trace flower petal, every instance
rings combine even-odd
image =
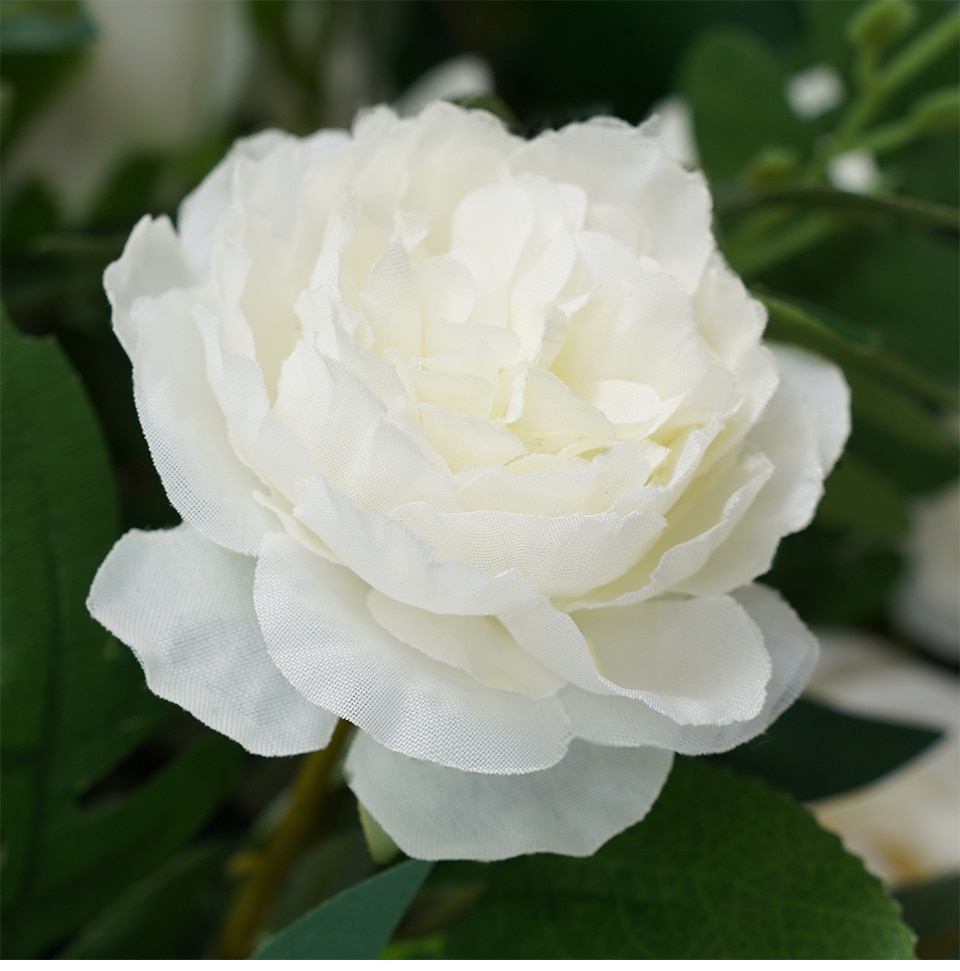
[[[148,686],[154,693],[187,709],[206,725],[230,737],[255,754],[272,756],[291,755],[324,748],[337,722],[336,716],[308,701],[291,686],[270,661],[253,608],[254,560],[219,548],[186,524],[174,529],[148,533],[133,530],[120,539],[101,566],[93,583],[86,607],[98,621],[133,650],[145,672]]]
[[[238,457],[232,445],[223,412],[211,388],[206,369],[204,346],[191,316],[193,308],[176,290],[161,297],[139,300],[134,311],[140,330],[133,372],[136,405],[142,428],[168,498],[184,519],[207,538],[239,553],[254,554],[265,532],[278,528],[277,519],[253,498],[264,483]]]
[[[771,670],[761,710],[750,719],[722,724],[680,724],[637,700],[596,695],[575,687],[566,688],[560,695],[572,719],[577,735],[600,745],[626,746],[655,745],[683,754],[696,755],[729,750],[762,733],[795,701],[809,678],[817,659],[818,649],[816,640],[776,592],[760,585],[755,584],[737,591],[733,596],[762,633],[765,650],[770,656]]]
[[[392,753],[361,733],[354,742],[344,767],[348,783],[364,807],[407,855],[423,859],[466,859],[492,861],[529,853],[550,852],[573,856],[589,856],[605,842],[644,817],[659,794],[672,763],[672,753],[657,748],[602,748],[577,740],[572,743],[565,757],[552,768],[519,776],[492,776],[458,771]]]
[[[286,536],[277,534],[267,539],[257,566],[254,595],[257,614],[271,658],[287,679],[309,700],[349,720],[391,750],[463,770],[498,774],[531,772],[557,763],[563,756],[572,737],[565,712],[556,698],[535,699],[482,685],[459,669],[434,659],[401,642],[376,622],[367,604],[368,587],[350,571],[317,557]]]

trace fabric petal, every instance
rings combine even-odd
[[[363,733],[354,742],[344,766],[348,784],[365,808],[406,854],[419,859],[466,859],[490,861],[531,853],[546,852],[582,857],[591,855],[605,842],[643,818],[659,795],[672,763],[672,754],[662,749],[598,747],[579,740],[573,742],[564,758],[550,769],[518,776],[497,776],[463,772],[402,756],[383,748]]]
[[[244,554],[255,554],[265,533],[278,528],[278,520],[255,500],[255,493],[264,487],[262,480],[236,455],[223,413],[208,379],[203,342],[191,317],[192,307],[175,290],[160,297],[138,301],[135,313],[140,330],[133,371],[134,393],[141,425],[168,498],[183,518],[202,534],[222,546]]]
[[[132,312],[137,301],[145,298],[156,297],[173,290],[191,289],[199,285],[199,278],[188,262],[171,222],[167,217],[153,218],[144,215],[134,228],[119,259],[109,265],[104,274],[104,287],[112,308],[114,330],[131,361],[136,357],[139,326]]]
[[[223,549],[205,539],[187,524],[174,529],[149,533],[133,530],[119,540],[97,573],[86,605],[94,618],[133,650],[154,693],[185,708],[205,724],[261,756],[287,756],[321,749],[328,743],[338,717],[308,701],[292,687],[271,662],[253,610],[254,560]]]
[[[276,534],[266,541],[257,566],[254,594],[256,610],[271,658],[287,679],[310,701],[352,722],[389,749],[458,769],[498,774],[531,772],[554,764],[562,758],[572,737],[566,715],[556,698],[535,699],[482,685],[462,671],[402,643],[376,622],[367,605],[368,587],[348,570],[313,555],[288,537]]]
[[[750,719],[722,724],[681,724],[655,711],[641,700],[600,696],[572,686],[560,693],[578,736],[600,745],[623,746],[653,745],[683,754],[698,755],[729,750],[762,733],[796,700],[813,671],[818,655],[817,641],[777,592],[755,583],[738,591],[732,596],[749,615],[762,634],[765,649],[770,658],[771,670],[761,710]]]

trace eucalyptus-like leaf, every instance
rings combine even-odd
[[[253,958],[258,959],[373,959],[378,957],[433,865],[428,861],[408,860],[368,879],[331,899],[295,922],[268,942]]]

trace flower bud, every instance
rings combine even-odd
[[[904,0],[876,0],[857,11],[847,25],[848,37],[858,48],[875,56],[879,56],[893,43],[909,30],[915,21],[916,13],[915,7]]]
[[[932,134],[953,131],[960,125],[960,91],[952,87],[948,87],[928,93],[917,102],[911,114],[912,123],[917,133]]]

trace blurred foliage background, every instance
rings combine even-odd
[[[93,571],[121,530],[175,524],[136,421],[127,360],[113,336],[100,277],[141,214],[171,212],[238,137],[273,125],[301,133],[347,125],[362,105],[416,98],[435,66],[457,57],[481,99],[524,135],[600,113],[638,122],[679,95],[690,114],[686,148],[715,191],[717,237],[729,261],[769,306],[771,336],[812,347],[843,366],[853,390],[854,432],[812,528],[783,542],[770,578],[809,624],[854,627],[896,642],[956,687],[956,655],[929,657],[921,638],[895,621],[914,501],[957,480],[958,288],[958,41],[955,4],[939,0],[865,7],[839,0],[711,0],[707,2],[352,0],[4,0],[0,6],[0,278],[3,300],[3,855],[4,957],[176,957],[208,954],[231,889],[227,862],[267,832],[295,766],[292,760],[256,760],[147,693],[135,660],[88,619],[83,604]],[[809,702],[797,706],[763,741],[723,760],[807,801],[868,783],[931,744],[936,733],[850,718]],[[472,910],[485,877],[475,869],[437,868],[415,905],[396,956],[517,955],[504,942],[517,931],[497,909],[543,877],[534,861],[499,870],[482,910]],[[271,926],[281,928],[323,899],[373,872],[346,790],[329,805],[326,833],[301,860],[277,905]],[[948,956],[957,950],[956,878],[937,872],[903,897],[923,955]],[[840,97],[813,117],[798,113],[783,94],[790,79],[813,66],[828,67],[839,82]],[[585,918],[574,942],[533,935],[529,955],[603,956]],[[859,153],[860,181],[844,182],[832,162],[847,152]],[[658,944],[660,956],[678,956],[683,928]],[[606,880],[627,880],[606,848]],[[774,956],[761,933],[756,956]],[[894,78],[878,95],[877,77]],[[739,917],[756,922],[747,903]]]

